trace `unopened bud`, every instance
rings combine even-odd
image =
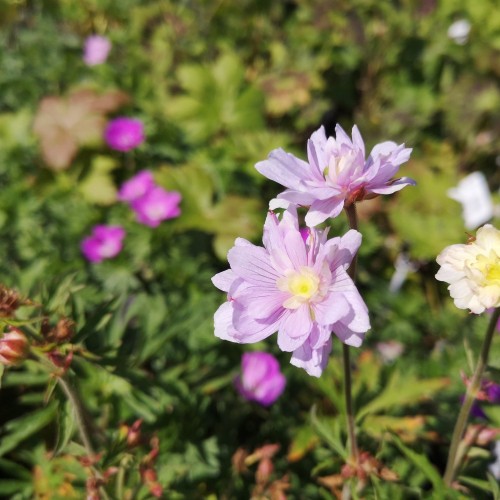
[[[23,302],[17,292],[2,285],[0,285],[0,317],[4,318],[8,317],[12,317],[19,306],[23,304]]]
[[[23,361],[27,357],[29,350],[29,344],[28,340],[22,331],[17,328],[11,327],[9,332],[3,334],[0,338],[0,363],[6,366],[11,366],[16,365]]]
[[[264,484],[268,482],[273,471],[274,471],[274,467],[273,463],[271,459],[265,456],[259,463],[256,473],[256,484]]]
[[[129,447],[133,447],[137,446],[140,442],[141,438],[141,430],[140,428],[142,423],[142,419],[137,419],[128,430],[126,439]]]
[[[41,333],[48,341],[53,343],[60,344],[70,340],[74,333],[74,328],[75,324],[73,320],[63,317],[57,323],[54,327],[51,327],[48,318],[44,318],[42,322],[41,329]]]

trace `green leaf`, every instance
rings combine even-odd
[[[12,495],[22,492],[26,494],[27,492],[32,490],[32,486],[29,481],[9,480],[4,480],[0,479],[0,495],[6,498],[12,498]]]
[[[58,405],[57,418],[57,435],[56,444],[54,448],[54,455],[61,453],[66,447],[73,435],[75,429],[76,417],[74,411],[74,409],[69,401],[63,401]]]
[[[491,490],[490,490],[493,494],[494,500],[499,500],[500,498],[500,486],[498,481],[489,471],[487,474],[488,481],[490,485]]]
[[[195,165],[187,165],[182,167],[164,167],[157,177],[159,182],[168,189],[179,191],[182,195],[182,216],[171,222],[172,227],[179,229],[194,229],[214,234],[214,248],[220,260],[225,260],[228,249],[234,244],[234,240],[238,237],[252,239],[260,233],[265,214],[261,200],[231,195],[226,196],[217,202],[213,201],[215,188],[212,176],[205,170]]]
[[[341,457],[345,460],[347,460],[348,453],[343,444],[341,439],[340,432],[341,426],[338,418],[321,418],[317,416],[316,405],[313,405],[310,412],[311,423],[314,429],[321,438]]]
[[[55,415],[57,406],[54,402],[42,409],[12,420],[6,423],[3,428],[4,433],[0,445],[0,456],[16,448],[23,441],[42,429],[52,421]]]
[[[422,415],[395,417],[387,415],[369,415],[364,419],[362,429],[368,434],[378,439],[382,438],[383,434],[388,431],[396,434],[402,438],[405,442],[414,441],[419,438],[420,434],[423,430],[426,421],[426,417]]]
[[[310,425],[305,425],[295,430],[293,434],[293,438],[288,452],[287,459],[291,462],[295,462],[301,460],[303,456],[316,446],[319,440],[317,434]]]
[[[491,492],[491,486],[489,482],[490,481],[481,480],[476,478],[464,476],[459,476],[459,481],[466,484],[487,492]]]
[[[434,498],[441,498],[439,499],[447,498],[444,493],[447,489],[445,484],[442,478],[432,463],[424,456],[412,450],[405,445],[403,443],[399,438],[394,435],[392,437],[393,441],[399,449],[407,458],[414,465],[419,469],[432,484],[434,489]]]
[[[424,399],[429,397],[449,384],[449,378],[419,379],[411,373],[402,374],[400,371],[394,371],[391,376],[384,389],[379,395],[358,411],[357,417],[357,421],[361,421],[366,415],[388,410],[388,409],[416,403]]]

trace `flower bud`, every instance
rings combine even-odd
[[[0,317],[6,318],[13,316],[16,310],[23,302],[17,292],[2,285],[0,285]]]
[[[45,335],[48,341],[60,344],[70,340],[74,333],[74,329],[75,325],[74,321],[69,318],[64,317],[59,319],[55,327],[51,328]]]
[[[16,328],[11,327],[9,332],[3,334],[3,335],[0,339],[0,363],[6,366],[11,366],[16,365],[26,358],[29,351],[29,345],[28,340],[22,331]]]

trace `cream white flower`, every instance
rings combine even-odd
[[[500,307],[500,231],[491,225],[487,224],[477,231],[475,240],[469,243],[452,245],[444,249],[436,259],[441,268],[436,275],[436,279],[451,284],[448,288],[456,306],[462,309],[467,309],[476,314],[482,313],[485,309]]]

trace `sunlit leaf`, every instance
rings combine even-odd
[[[317,435],[311,426],[308,425],[301,427],[294,432],[293,439],[289,448],[287,458],[291,462],[295,462],[301,460],[311,449],[315,447],[319,440]]]

